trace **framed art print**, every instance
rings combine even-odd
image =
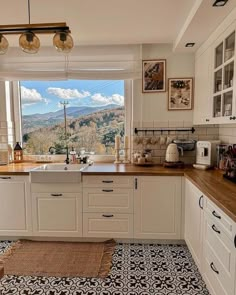
[[[168,81],[168,110],[191,110],[193,107],[193,78],[169,78]]]
[[[143,92],[146,93],[165,92],[166,90],[166,60],[162,59],[158,59],[156,60],[143,60],[142,69]]]

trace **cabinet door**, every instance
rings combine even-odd
[[[203,208],[204,198],[202,193],[188,180],[186,180],[185,185],[185,229],[184,234],[185,240],[192,255],[199,269],[201,269],[202,259],[202,244],[203,222]]]
[[[212,60],[211,54],[211,50],[209,47],[203,54],[196,59],[195,64],[195,90],[194,115],[194,124],[212,124],[211,99],[211,95],[212,91],[211,86],[211,58]]]
[[[22,180],[17,181],[13,180],[12,181],[10,176],[8,180],[0,179],[0,235],[5,236],[18,236],[16,235],[26,236],[31,234],[31,218],[30,211],[29,196],[26,181]],[[6,178],[6,176],[3,177]]]
[[[54,236],[61,237],[59,236],[72,237],[78,237],[82,236],[82,198],[80,194],[70,193],[33,193],[33,230],[35,234],[39,236]]]
[[[156,177],[145,177],[137,177],[137,188],[134,194],[134,238],[161,239],[180,239],[181,213],[181,177],[173,177],[175,176],[168,177],[164,176]]]

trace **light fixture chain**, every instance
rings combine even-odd
[[[28,13],[29,25],[31,23],[31,19],[30,10],[30,0],[28,0]]]

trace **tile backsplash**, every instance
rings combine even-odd
[[[221,143],[231,144],[236,143],[236,124],[232,124],[228,125],[219,125],[219,139],[223,142]]]
[[[132,134],[131,146],[132,154],[139,151],[139,152],[145,149],[151,149],[152,151],[153,161],[158,164],[162,164],[165,160],[165,156],[168,143],[169,142],[174,139],[193,139],[197,141],[200,140],[219,140],[219,129],[217,125],[208,125],[206,126],[194,126],[196,132],[192,133],[191,132],[171,131],[170,132],[164,131],[161,135],[161,132],[155,132],[153,136],[153,131],[147,131],[145,135],[145,133],[139,133],[138,135]],[[162,122],[156,121],[150,122],[134,122],[133,128],[151,129],[160,128],[189,128],[193,127],[192,122],[182,121],[175,122],[171,121]],[[184,151],[184,155],[180,156],[180,160],[187,164],[195,163],[196,151]],[[161,144],[160,140],[161,136],[165,138],[165,143]],[[143,140],[137,140],[137,137],[141,137]],[[154,138],[154,141],[149,139]]]

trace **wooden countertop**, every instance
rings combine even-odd
[[[222,173],[216,170],[210,170],[204,171],[195,169],[188,167],[183,169],[165,168],[161,166],[149,166],[151,167],[135,166],[130,164],[126,165],[122,164],[116,165],[108,163],[102,164],[95,164],[86,168],[82,173],[84,175],[100,175],[104,174],[115,175],[126,175],[149,176],[185,176],[195,185],[230,217],[236,222],[236,184],[233,183],[223,178]],[[28,175],[30,170],[43,164],[26,162],[24,163],[10,164],[6,166],[0,166],[0,175]]]

